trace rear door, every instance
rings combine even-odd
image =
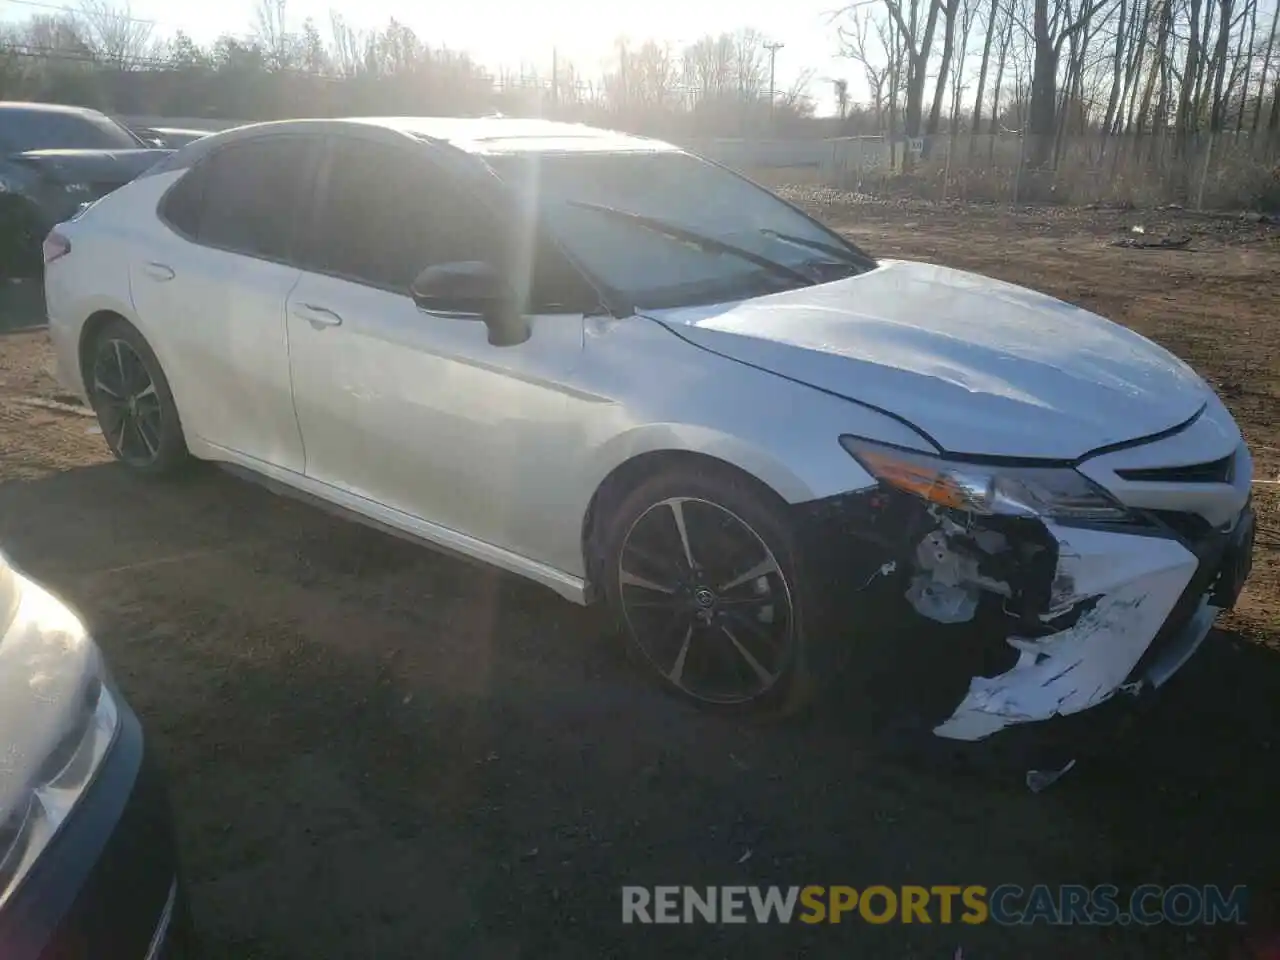
[[[131,288],[135,306],[149,328],[161,330],[166,368],[188,436],[260,462],[303,473],[303,449],[291,393],[285,301],[301,275],[292,261],[298,225],[310,199],[312,179],[322,140],[311,136],[275,135],[228,144],[187,173],[160,203],[159,214],[167,226],[140,245],[131,265]]]

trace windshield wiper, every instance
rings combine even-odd
[[[858,252],[820,241],[780,232],[767,228],[759,230],[761,234],[780,241],[822,252],[838,259],[843,262],[867,269],[876,265],[867,256]]]
[[[804,286],[814,286],[814,279],[791,267],[719,239],[704,235],[664,220],[604,205],[583,201],[567,200],[567,204],[578,208],[591,210],[638,226],[671,239],[690,244],[708,252],[719,253],[737,257],[756,266]]]

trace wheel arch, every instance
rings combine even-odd
[[[184,406],[168,374],[164,360],[151,337],[130,317],[112,306],[100,306],[89,315],[81,326],[76,351],[77,368],[80,374],[86,400],[92,405],[92,349],[94,343],[105,328],[113,322],[123,322],[141,338],[153,354],[168,384],[179,423],[185,433],[188,423],[183,411]]]
[[[749,483],[781,507],[810,498],[802,493],[798,500],[787,497],[804,491],[803,482],[792,473],[782,484],[772,483],[723,448],[712,453],[678,447],[661,447],[638,452],[614,466],[599,483],[590,497],[582,520],[580,533],[585,583],[584,594],[589,604],[600,598],[598,570],[601,559],[602,517],[631,490],[653,475],[677,465],[690,465],[721,474],[730,474]]]
[[[145,336],[129,318],[114,309],[100,308],[91,313],[82,324],[77,349],[77,357],[78,367],[87,396],[91,395],[92,353],[93,345],[104,328],[114,321],[124,321],[146,340]]]

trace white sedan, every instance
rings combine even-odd
[[[190,458],[222,462],[363,519],[527,577],[578,603],[606,602],[638,657],[662,683],[705,705],[794,706],[829,647],[877,639],[823,620],[833,578],[848,598],[871,583],[889,589],[905,616],[946,624],[978,619],[986,643],[933,728],[940,737],[976,741],[1008,726],[1070,714],[1162,682],[1188,658],[1247,577],[1252,541],[1251,458],[1227,409],[1190,367],[1134,332],[1046,295],[953,269],[874,257],[753,183],[667,144],[579,126],[517,119],[412,119],[269,122],[203,138],[55,229],[45,243],[47,303],[62,379],[94,406],[113,454],[140,474],[170,473]]]

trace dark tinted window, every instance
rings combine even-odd
[[[167,194],[162,202],[160,210],[161,216],[175,229],[189,238],[194,239],[198,234],[203,201],[203,191],[206,167],[202,165],[188,171]]]
[[[273,137],[228,145],[210,156],[203,165],[199,224],[196,236],[201,243],[269,259],[287,260],[291,252],[292,237],[303,206],[304,191],[309,189],[308,169],[313,140],[302,137]]]
[[[521,275],[530,275],[530,308],[584,309],[595,304],[594,295],[584,289],[580,277],[554,250],[532,240],[533,234],[501,219],[464,182],[434,168],[427,158],[412,151],[356,139],[336,138],[312,238],[309,266],[388,289],[407,292],[417,274],[430,265],[464,261],[487,261],[505,272],[519,285]],[[532,243],[537,250],[532,271],[520,251]]]
[[[44,149],[138,149],[145,146],[123,127],[104,115],[97,113],[15,107],[0,108],[0,148],[10,152]]]
[[[319,269],[405,292],[421,269],[439,263],[473,260],[496,261],[501,246],[491,215],[423,161],[418,161],[411,151],[348,138],[337,138],[334,145],[315,232],[314,265]]]

